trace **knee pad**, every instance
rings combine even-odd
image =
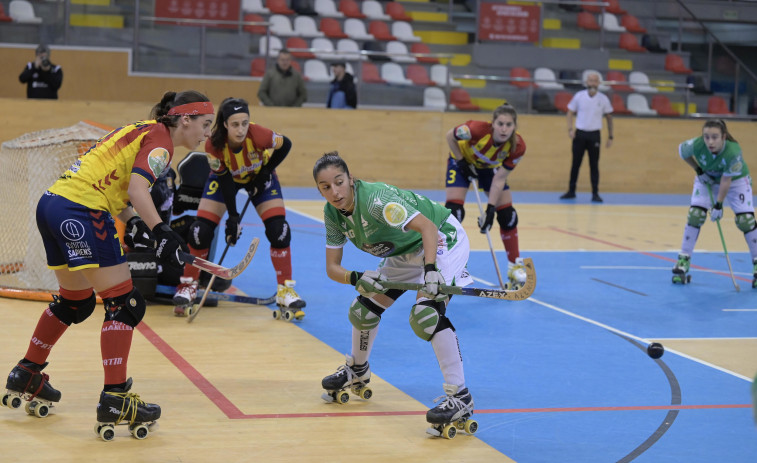
[[[451,211],[453,215],[461,224],[464,218],[465,212],[464,205],[458,203],[447,201],[444,206]]]
[[[351,304],[349,312],[349,320],[354,327],[359,330],[369,330],[378,326],[381,316],[385,309],[379,306],[369,299],[361,295],[359,295]]]
[[[59,296],[54,296],[54,300],[49,306],[50,311],[60,320],[67,325],[76,324],[80,323],[87,319],[93,312],[96,305],[96,298],[94,290],[87,299],[76,301],[69,300]]]
[[[189,244],[196,249],[207,249],[211,247],[215,231],[217,224],[203,217],[199,217],[190,225],[189,230],[188,244]]]
[[[687,223],[688,225],[696,228],[700,228],[706,221],[707,215],[707,210],[701,207],[697,206],[691,206],[688,212]]]
[[[265,234],[269,241],[272,248],[276,248],[281,249],[289,247],[291,238],[290,227],[284,216],[274,216],[264,220]]]
[[[743,233],[747,233],[757,228],[757,223],[755,222],[755,218],[754,213],[751,212],[747,213],[741,213],[736,215],[735,220],[737,226]]]
[[[132,288],[131,292],[112,298],[107,298],[104,300],[105,306],[105,322],[110,321],[118,321],[135,328],[143,318],[146,311],[146,302],[142,296],[136,288]]]
[[[444,315],[446,311],[446,305],[443,300],[437,302],[426,299],[422,299],[412,306],[409,322],[415,334],[420,338],[426,341],[430,341],[434,335],[438,332],[448,328],[455,330],[448,318]]]
[[[497,219],[498,223],[502,229],[506,231],[514,229],[518,223],[518,217],[515,209],[512,205],[508,205],[508,206],[501,209],[497,210]]]

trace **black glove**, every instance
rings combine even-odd
[[[477,171],[475,167],[463,158],[456,160],[458,169],[469,179],[477,179],[478,177]]]
[[[493,224],[495,214],[496,210],[495,206],[488,204],[485,213],[478,218],[478,224],[481,233],[485,233],[490,230]]]
[[[706,173],[703,170],[700,166],[697,166],[695,170],[696,172],[697,177],[699,178],[700,182],[707,185],[707,184],[711,185],[715,183],[715,180],[710,176]]]
[[[257,174],[253,180],[248,183],[248,190],[251,196],[256,195],[264,191],[267,183],[271,181],[271,172],[267,168],[263,167]]]
[[[237,242],[242,232],[240,221],[241,219],[239,215],[228,215],[226,222],[225,231],[226,241],[229,245],[234,246]]]
[[[170,228],[170,226],[163,222],[161,222],[153,228],[152,232],[157,241],[157,246],[155,252],[157,259],[162,263],[175,269],[182,270],[184,263],[179,256],[179,251],[189,252],[187,245],[180,235]]]
[[[124,243],[130,248],[134,250],[137,246],[155,248],[155,240],[149,228],[143,220],[138,216],[134,216],[127,221],[125,230]]]

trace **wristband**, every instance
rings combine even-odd
[[[424,265],[424,273],[427,273],[433,271],[437,271],[437,267],[436,267],[435,263],[428,263]]]
[[[363,273],[364,272],[351,271],[353,272],[349,272],[350,276],[349,277],[349,283],[354,286],[357,284],[358,280],[362,277]]]
[[[695,171],[698,176],[704,174],[704,173],[703,169],[699,166],[696,166],[695,169]]]
[[[723,204],[721,203],[723,202],[715,202],[713,208],[718,210],[722,209]]]

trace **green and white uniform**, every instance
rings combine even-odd
[[[436,263],[447,284],[463,286],[473,283],[466,266],[470,251],[470,246],[467,236],[462,227],[447,208],[423,196],[384,183],[355,180],[355,200],[353,213],[347,217],[329,203],[324,206],[324,213],[328,248],[342,248],[349,240],[359,249],[383,259],[378,269],[388,280],[424,283],[424,254],[421,233],[406,229],[407,224],[420,213],[438,226],[438,241]]]

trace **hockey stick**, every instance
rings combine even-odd
[[[714,222],[716,222],[719,234],[724,251],[725,256],[729,270],[732,281],[737,292],[740,292],[740,287],[736,281],[724,239],[722,229],[720,223],[720,217]],[[714,198],[712,193],[712,189],[709,183],[704,183],[707,187],[712,206],[715,204]]]
[[[454,295],[474,296],[478,297],[498,299],[513,301],[521,301],[526,299],[533,294],[536,284],[536,275],[531,258],[524,258],[524,265],[527,275],[527,279],[524,285],[517,290],[509,290],[474,288],[444,285],[441,285],[440,292],[445,294]],[[420,290],[425,285],[418,283],[411,283],[388,281],[379,281],[384,288],[390,289],[411,290]]]
[[[224,301],[244,304],[257,305],[269,305],[275,302],[276,296],[275,292],[272,296],[264,298],[262,297],[247,296],[210,291],[206,301]],[[156,293],[163,294],[168,297],[172,297],[176,290],[176,286],[162,285],[156,285]],[[198,292],[198,297],[202,297],[206,291],[206,289],[200,289]]]
[[[502,276],[500,269],[492,243],[489,232],[489,230],[485,230],[485,233],[491,253],[496,271],[499,282],[502,289],[506,289]],[[483,217],[484,212],[480,198],[478,190],[479,190],[478,183],[476,178],[471,178],[471,181],[473,184],[478,207],[480,213]]]
[[[178,251],[180,259],[185,263],[198,268],[216,277],[229,280],[234,278],[243,272],[249,264],[253,258],[259,242],[259,238],[254,238],[251,243],[249,248],[243,259],[234,267],[228,268],[211,262],[182,251]]]
[[[206,287],[208,290],[203,295],[199,303],[195,306],[191,306],[188,310],[188,314],[187,323],[191,323],[200,311],[203,306],[215,280],[216,276],[221,276],[210,272],[212,275],[210,280]],[[240,223],[246,212],[251,202],[251,196],[248,194],[247,200],[240,215]],[[228,241],[218,262],[219,266],[223,261],[230,247],[230,243]],[[248,250],[249,259],[248,264],[251,260],[257,247],[259,241],[257,237],[252,239],[251,248],[253,243],[255,247],[251,256]],[[231,279],[232,277],[225,279]]]

